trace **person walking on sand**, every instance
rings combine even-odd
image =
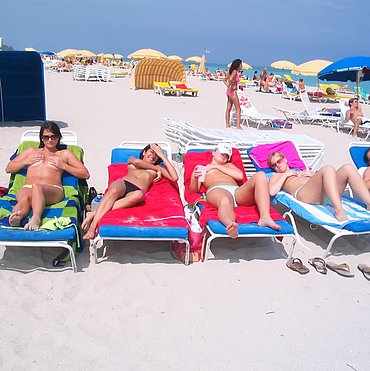
[[[226,95],[227,97],[227,103],[225,117],[226,124],[226,128],[230,128],[230,115],[233,104],[236,112],[236,129],[241,129],[241,116],[239,99],[237,93],[238,84],[239,80],[239,74],[242,68],[242,59],[235,59],[231,64],[229,72],[225,77],[224,82],[227,87]]]
[[[110,184],[107,191],[100,202],[96,211],[88,213],[82,224],[82,228],[86,233],[83,238],[86,239],[92,239],[96,237],[98,224],[101,219],[109,210],[123,208],[130,208],[144,201],[146,194],[153,183],[160,180],[163,177],[171,181],[178,181],[178,175],[172,164],[168,159],[159,145],[155,144],[149,144],[140,152],[140,159],[133,157],[129,158],[127,167],[128,173],[121,179],[115,181]],[[159,165],[162,161],[165,167]]]
[[[234,239],[238,237],[238,227],[234,207],[241,206],[257,205],[260,216],[258,223],[259,226],[263,226],[270,227],[276,230],[280,230],[280,226],[273,221],[270,214],[270,200],[267,177],[262,171],[257,173],[241,186],[238,186],[237,182],[243,179],[243,172],[233,164],[229,162],[232,155],[232,150],[231,146],[225,143],[219,143],[213,152],[213,158],[211,163],[206,166],[206,173],[203,182],[199,180],[204,175],[203,170],[203,166],[197,165],[192,172],[189,190],[193,193],[198,193],[202,184],[203,183],[207,190],[206,197],[207,202],[218,209],[218,219],[225,225],[228,235]]]
[[[346,215],[341,202],[341,196],[348,183],[354,192],[367,206],[368,211],[370,208],[370,195],[365,183],[353,165],[349,164],[345,164],[337,170],[328,164],[315,173],[309,170],[303,171],[290,169],[287,161],[284,155],[280,152],[274,152],[269,155],[268,161],[269,167],[277,172],[272,176],[269,183],[270,196],[275,196],[281,189],[294,196],[297,200],[307,203],[318,205],[326,203],[328,199],[333,206],[335,215],[339,222],[348,220],[348,216]]]
[[[354,139],[355,137],[356,139],[359,126],[363,123],[361,117],[363,117],[363,113],[361,108],[359,102],[358,98],[350,98],[348,104],[350,108],[346,111],[345,118],[346,122],[351,121],[352,121],[354,125],[353,134]]]
[[[40,226],[42,213],[45,206],[60,202],[64,197],[64,191],[61,182],[62,174],[65,171],[78,178],[83,179],[88,179],[90,175],[87,169],[77,157],[68,149],[61,149],[60,142],[62,136],[58,125],[52,121],[46,121],[46,123],[42,124],[39,132],[40,142],[39,148],[27,148],[7,164],[5,171],[8,173],[16,173],[26,166],[27,170],[24,186],[16,193],[16,203],[9,218],[9,224],[14,227],[20,226],[22,219],[29,215],[32,208],[33,215],[29,222],[25,225],[24,229],[29,230],[37,230]]]

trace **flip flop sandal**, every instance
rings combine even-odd
[[[326,264],[323,258],[315,257],[308,260],[308,263],[315,268],[316,271],[322,274],[326,274],[327,272]]]
[[[309,270],[302,262],[301,259],[297,258],[291,258],[286,262],[286,266],[292,270],[297,272],[301,274],[306,274],[310,271]]]
[[[357,267],[363,274],[366,279],[369,280],[370,280],[370,267],[368,265],[364,264],[359,264]]]
[[[353,275],[350,271],[350,269],[347,263],[336,264],[332,262],[326,262],[326,264],[327,268],[344,277],[354,277],[354,273]]]

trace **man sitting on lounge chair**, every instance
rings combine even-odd
[[[350,108],[346,111],[345,118],[346,122],[351,121],[353,122],[354,126],[353,133],[353,137],[357,137],[357,133],[359,126],[363,123],[360,117],[364,116],[361,108],[359,104],[358,98],[350,98],[348,104]]]
[[[83,238],[86,239],[94,239],[97,235],[97,227],[100,220],[109,210],[121,208],[130,208],[144,201],[147,193],[153,182],[158,181],[163,177],[171,181],[178,181],[178,175],[173,166],[164,153],[160,146],[156,144],[149,144],[140,152],[140,159],[132,157],[128,160],[128,174],[121,179],[116,180],[110,184],[107,191],[100,202],[96,211],[88,214],[82,225],[83,230],[87,231]],[[161,161],[166,167],[160,166]]]
[[[205,167],[198,165],[195,167],[191,177],[190,190],[193,193],[199,192],[202,182],[207,190],[207,202],[218,209],[218,219],[226,226],[226,230],[230,237],[234,239],[238,237],[238,227],[235,214],[234,207],[241,206],[257,205],[260,215],[258,225],[270,227],[276,230],[280,230],[280,227],[272,219],[270,215],[270,205],[268,185],[267,179],[265,173],[259,172],[242,185],[238,186],[236,181],[241,181],[243,177],[242,171],[229,162],[232,154],[232,148],[227,144],[223,143],[219,143],[213,153],[213,157],[212,162]]]
[[[345,164],[337,170],[333,167],[329,165],[322,167],[318,172],[314,173],[308,170],[304,171],[290,169],[286,157],[280,152],[274,152],[269,155],[268,162],[269,166],[278,173],[272,176],[269,185],[270,195],[275,196],[281,189],[292,195],[299,201],[312,204],[319,205],[326,203],[328,198],[334,209],[335,216],[340,222],[348,220],[348,216],[346,215],[341,202],[341,196],[348,183],[356,195],[367,205],[367,209],[370,210],[370,194],[364,182],[354,166],[350,164]]]

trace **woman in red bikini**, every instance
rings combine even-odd
[[[149,144],[140,152],[140,159],[132,157],[128,160],[128,172],[126,176],[113,182],[109,185],[108,189],[98,206],[97,210],[88,214],[82,225],[83,230],[87,231],[83,238],[86,239],[94,239],[97,235],[97,227],[100,220],[109,210],[121,208],[130,208],[144,201],[146,194],[153,183],[159,180],[163,177],[174,182],[178,180],[178,175],[173,166],[164,153],[160,146],[156,144]],[[165,167],[159,165],[162,161]]]
[[[17,204],[13,207],[13,211],[9,218],[9,224],[14,227],[20,226],[22,219],[28,215],[32,209],[33,215],[29,222],[23,227],[27,230],[35,230],[39,229],[41,218],[45,205],[55,204],[61,201],[64,197],[64,191],[61,182],[63,172],[66,171],[72,175],[82,179],[88,179],[90,175],[87,169],[77,157],[69,149],[62,149],[60,142],[62,136],[58,125],[52,121],[47,121],[41,125],[39,136],[40,142],[39,148],[29,148],[20,153],[19,155],[9,162],[5,170],[8,173],[16,173],[26,166],[27,170],[25,184],[16,194]]]
[[[227,98],[227,104],[225,116],[226,124],[226,128],[230,128],[230,113],[233,105],[235,106],[236,114],[236,129],[241,129],[240,105],[237,93],[238,84],[239,80],[239,75],[242,68],[242,59],[235,59],[232,63],[230,67],[228,75],[225,77],[224,82],[227,87],[228,87],[226,92]]]

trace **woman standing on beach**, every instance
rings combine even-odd
[[[232,63],[230,67],[229,72],[226,76],[224,82],[227,87],[226,96],[227,94],[227,104],[225,116],[226,122],[226,128],[230,128],[230,113],[233,105],[235,106],[236,114],[236,129],[241,129],[240,105],[237,93],[237,89],[239,80],[239,75],[242,68],[242,59],[235,59]]]

